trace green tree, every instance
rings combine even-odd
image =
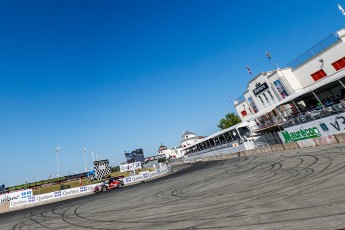
[[[223,118],[221,119],[219,124],[218,127],[222,130],[228,128],[241,122],[241,120],[239,116],[233,113],[229,113],[227,114],[226,114],[225,118]]]

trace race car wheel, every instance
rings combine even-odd
[[[120,182],[117,186],[117,188],[121,188],[122,186]]]
[[[106,191],[106,187],[104,186],[102,189],[103,193],[104,192]]]

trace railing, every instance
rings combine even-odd
[[[306,123],[311,121],[320,119],[326,117],[345,112],[345,102],[340,102],[342,103],[332,105],[328,107],[320,109],[318,109],[306,112],[305,113],[292,118],[287,120],[282,123],[282,126],[285,128],[293,126],[300,124]]]
[[[245,97],[243,95],[234,100],[234,105],[240,104],[241,103],[245,101]]]
[[[289,63],[288,62],[288,67],[295,68],[304,63],[313,57],[332,45],[338,41],[339,41],[339,38],[337,34],[335,33],[333,33],[327,37],[313,47],[308,50],[298,57]]]

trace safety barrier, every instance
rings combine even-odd
[[[316,145],[319,146],[325,145],[329,145],[338,143],[338,142],[334,135],[329,135],[331,136],[323,137],[315,138],[314,140]]]
[[[338,134],[334,135],[338,142],[339,143],[345,143],[345,134]]]
[[[245,150],[244,152],[245,156],[249,156],[253,155],[253,154],[252,150]]]
[[[273,151],[284,151],[285,150],[283,145],[281,144],[274,144],[276,145],[271,145],[272,152]]]
[[[312,140],[314,139],[307,139],[305,140],[297,141],[298,146],[301,148],[307,148],[316,146],[316,143]]]
[[[297,143],[295,142],[291,142],[289,143],[284,143],[282,144],[285,150],[288,150],[299,149],[299,147]]]
[[[31,191],[29,196],[24,196],[22,195],[6,201],[0,203],[0,213],[8,211],[11,209],[32,207],[38,205],[48,202],[52,202],[57,201],[63,199],[72,198],[72,197],[92,194],[95,186],[102,184],[100,183],[95,184],[73,188],[64,190],[60,190],[55,192],[47,193],[33,196]],[[171,171],[170,165],[152,172],[147,172],[134,176],[130,176],[123,179],[125,184],[130,184],[135,182],[139,182],[145,180],[159,176],[166,173]],[[27,194],[26,190],[21,191],[16,192],[22,194],[24,193]]]
[[[252,149],[252,154],[261,154],[262,153],[261,148],[255,148],[257,149]]]
[[[260,148],[262,153],[265,153],[272,152],[272,150],[270,146],[265,146],[267,147],[262,147]]]

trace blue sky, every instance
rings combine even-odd
[[[275,62],[283,66],[331,33],[345,27],[345,18],[337,8],[338,1],[327,0],[302,1],[298,0],[282,1],[248,1],[235,3],[228,0],[187,0],[65,1],[25,1],[1,0],[0,5],[0,107],[1,169],[0,182],[10,186],[38,179],[46,179],[57,174],[57,165],[55,147],[60,145],[60,175],[84,170],[83,146],[87,149],[87,163],[90,168],[92,162],[91,151],[103,158],[114,159],[115,165],[124,160],[123,152],[142,147],[146,156],[157,154],[158,147],[162,143],[170,147],[178,146],[183,131],[189,130],[205,136],[217,131],[217,123],[227,113],[235,111],[229,96],[236,98],[244,92],[247,82],[258,73],[272,69],[264,54],[269,50]],[[253,75],[247,74],[246,65],[250,65]],[[345,7],[345,1],[338,2]]]

